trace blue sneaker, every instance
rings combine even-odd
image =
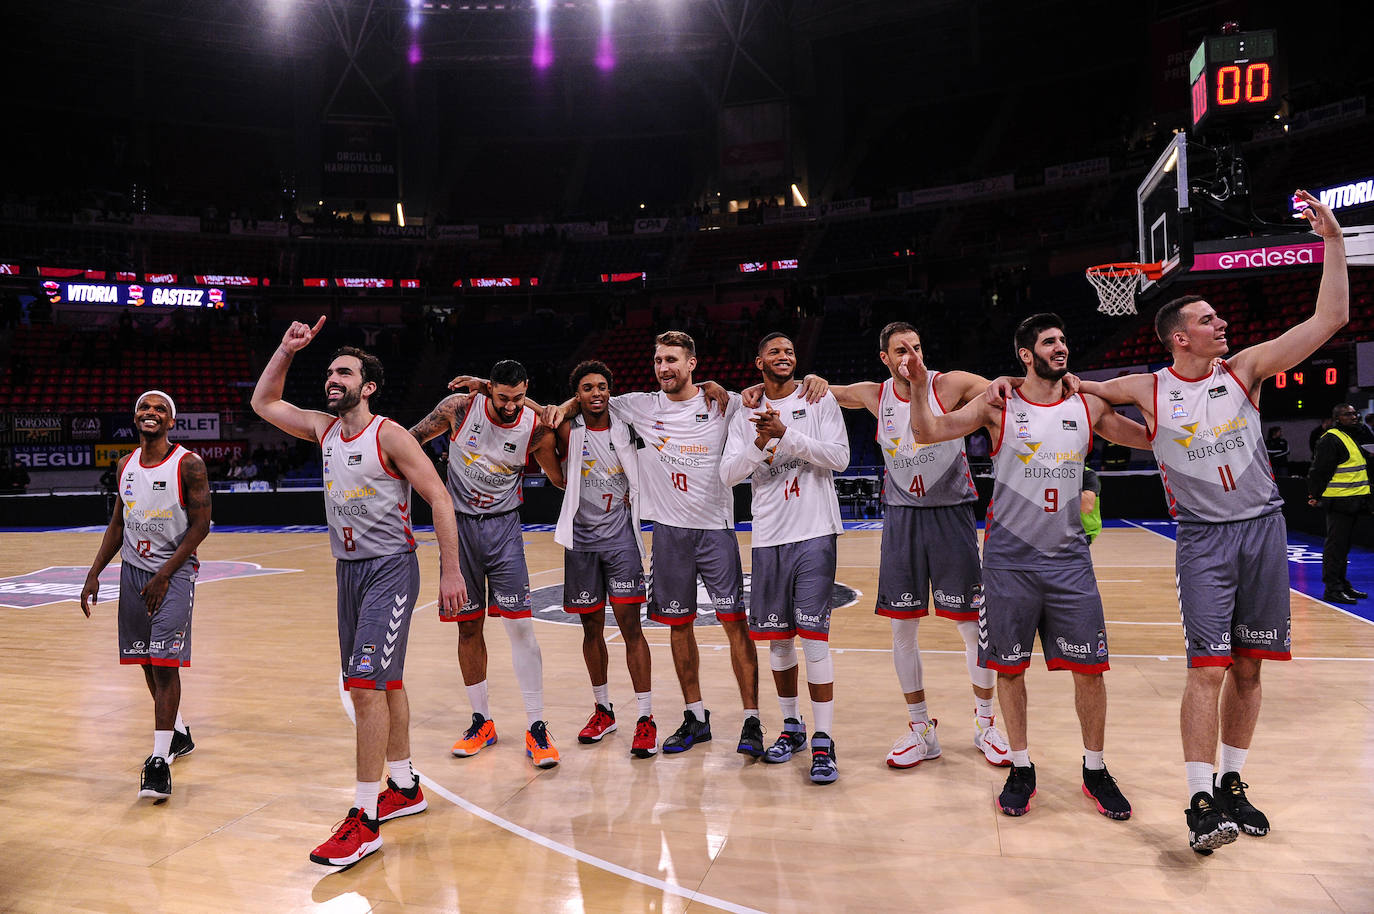
[[[811,779],[814,783],[823,784],[833,783],[838,777],[838,770],[834,742],[828,735],[822,732],[816,732],[811,739],[812,755]]]
[[[681,753],[691,748],[696,744],[710,741],[712,737],[710,729],[710,712],[706,710],[706,721],[698,721],[690,711],[684,711],[684,721],[674,733],[663,741],[662,750],[666,753]]]
[[[804,723],[796,718],[787,718],[784,722],[783,729],[773,745],[766,750],[762,758],[765,763],[778,764],[789,761],[794,754],[805,750],[807,743],[807,736]]]

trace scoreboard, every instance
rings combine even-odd
[[[1336,404],[1346,401],[1349,387],[1349,356],[1345,351],[1328,354],[1317,354],[1286,371],[1279,373],[1264,382],[1259,403],[1264,417],[1268,420],[1303,416],[1328,417]]]
[[[1191,87],[1191,121],[1194,134],[1210,128],[1252,123],[1272,118],[1283,102],[1275,29],[1226,34],[1206,38],[1190,58],[1189,79]]]

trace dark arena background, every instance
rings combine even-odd
[[[9,816],[0,911],[839,911],[906,906],[1012,911],[1064,904],[1120,909],[1373,910],[1370,755],[1374,748],[1374,609],[1322,601],[1323,509],[1309,504],[1307,475],[1317,439],[1341,402],[1374,425],[1374,100],[1368,23],[1321,5],[1257,2],[1027,3],[945,0],[188,0],[77,2],[12,7],[6,15],[0,242],[0,628],[13,678],[0,707],[7,750],[0,799]],[[1294,210],[1298,187],[1327,203],[1347,233],[1350,321],[1310,358],[1264,382],[1259,405],[1287,521],[1294,663],[1272,665],[1249,769],[1275,830],[1206,859],[1187,850],[1176,708],[1184,679],[1168,502],[1151,452],[1094,442],[1106,530],[1092,547],[1113,646],[1107,756],[1136,813],[1129,823],[1103,820],[1080,793],[1071,683],[1034,660],[1028,682],[1041,797],[1027,818],[1003,818],[992,805],[1003,775],[968,744],[963,642],[934,616],[922,627],[927,690],[946,718],[944,757],[910,772],[887,769],[882,753],[905,726],[886,619],[875,617],[884,444],[867,410],[845,410],[851,461],[835,483],[845,526],[833,603],[840,783],[821,792],[792,771],[750,764],[722,739],[684,757],[628,758],[629,727],[596,747],[574,740],[591,704],[577,620],[561,613],[562,551],[551,539],[562,497],[531,459],[524,477],[523,521],[558,769],[531,769],[514,734],[472,760],[447,751],[468,720],[452,629],[434,618],[438,557],[427,504],[415,499],[424,586],[407,662],[414,763],[431,798],[427,816],[388,824],[384,851],[336,874],[305,858],[346,798],[354,730],[338,698],[332,561],[323,523],[321,450],[260,421],[249,405],[254,386],[291,321],[327,323],[290,367],[284,399],[322,410],[329,354],[347,344],[378,354],[387,374],[372,409],[410,427],[432,410],[456,375],[486,376],[499,359],[522,361],[536,402],[566,400],[573,365],[598,358],[614,372],[614,392],[655,390],[654,335],[682,329],[697,341],[696,377],[736,391],[759,382],[756,343],[774,329],[793,339],[799,369],[837,385],[887,379],[877,335],[891,320],[914,323],[932,369],[1019,375],[1011,333],[1035,311],[1064,317],[1073,372],[1090,380],[1164,367],[1153,311],[1179,294],[1202,294],[1228,322],[1232,352],[1274,337],[1312,314],[1322,276],[1322,246]],[[137,446],[134,398],[153,387],[177,399],[175,441],[204,457],[212,483],[214,531],[203,545],[196,666],[183,672],[183,707],[201,751],[175,767],[176,796],[156,808],[133,795],[149,722],[144,683],[115,659],[116,571],[88,621],[75,601],[117,499],[114,465]],[[724,731],[738,724],[726,640],[707,613],[698,619],[704,692]],[[1084,270],[1099,263],[1163,263],[1127,291],[1123,313],[1105,314]],[[667,628],[648,626],[659,719],[672,728],[679,708]],[[504,638],[490,622],[493,714],[514,723],[521,711]],[[1374,585],[1374,523],[1356,523],[1349,580]],[[966,445],[982,509],[992,489],[990,441],[979,432]],[[620,644],[610,638],[611,690],[632,710]],[[744,564],[749,569],[749,484],[734,493]],[[768,672],[761,668],[763,718],[771,739],[780,725]],[[448,458],[442,437],[427,449],[442,474]]]

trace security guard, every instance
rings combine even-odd
[[[1334,426],[1325,432],[1317,442],[1308,479],[1310,505],[1322,504],[1326,510],[1327,530],[1323,551],[1324,598],[1327,602],[1352,605],[1369,595],[1354,588],[1347,577],[1347,561],[1353,530],[1358,516],[1369,511],[1370,489],[1367,459],[1374,451],[1374,434],[1362,424],[1355,407],[1341,403],[1333,409]]]

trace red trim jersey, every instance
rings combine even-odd
[[[124,529],[121,560],[156,574],[181,545],[189,526],[179,475],[180,462],[191,452],[179,445],[174,445],[162,461],[152,466],[142,465],[142,447],[135,450],[126,463],[120,484]]]
[[[910,425],[910,404],[897,393],[892,378],[882,382],[876,440],[882,452],[886,470],[882,492],[883,504],[911,507],[941,507],[975,502],[977,497],[962,439],[930,444],[916,444]],[[935,392],[935,382],[939,372],[930,372],[926,394],[932,411],[937,415],[947,412]]]
[[[1053,567],[1067,561],[1091,562],[1079,509],[1084,461],[1093,444],[1092,422],[1085,399],[1079,394],[1048,405],[1031,402],[1014,391],[1003,408],[1001,436],[992,453],[995,481],[987,518],[983,557],[983,567],[1030,571]]]
[[[366,559],[415,551],[416,546],[411,529],[411,485],[406,479],[391,472],[383,458],[379,437],[380,428],[390,419],[375,415],[367,426],[351,439],[343,435],[341,421],[334,420],[321,438],[325,507],[332,553],[336,559],[350,560]]]
[[[513,423],[503,424],[486,396],[473,396],[461,423],[450,437],[447,484],[455,510],[460,513],[477,516],[505,513],[517,509],[523,500],[522,485],[523,471],[537,423],[534,411],[526,405]]]
[[[1280,511],[1283,505],[1264,444],[1259,408],[1250,400],[1248,392],[1223,361],[1210,375],[1194,379],[1184,378],[1168,367],[1155,372],[1154,409],[1156,420],[1151,435],[1152,448],[1161,472],[1171,515],[1183,522],[1220,523],[1249,519]]]

